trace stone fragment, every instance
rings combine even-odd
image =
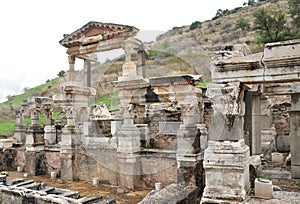
[[[284,162],[284,157],[282,153],[274,152],[270,155],[272,155],[272,163],[279,164],[283,164]]]
[[[273,193],[272,186],[272,181],[268,180],[269,179],[264,179],[256,178],[255,181],[255,195],[256,197],[265,198],[272,198],[272,191]]]

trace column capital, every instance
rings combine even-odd
[[[68,55],[68,58],[69,64],[75,64],[75,59],[76,59],[74,55]]]
[[[240,101],[241,103],[242,98],[240,95],[241,91],[239,82],[233,82],[235,83],[221,84],[213,84],[208,86],[207,92],[207,96],[213,101],[214,105],[213,104],[214,115],[238,115],[242,114],[241,110],[241,106]]]

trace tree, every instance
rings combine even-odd
[[[247,2],[248,6],[251,6],[255,4],[255,0],[248,0],[248,4]]]
[[[222,10],[223,9],[218,9],[216,14],[215,17],[212,18],[212,20],[214,20],[221,17],[226,15],[229,11],[228,9]]]
[[[290,0],[289,3],[289,13],[290,13],[293,20],[292,21],[292,29],[294,36],[295,34],[296,39],[297,37],[300,38],[300,0]]]
[[[29,87],[25,87],[22,89],[23,93],[27,92],[30,88]]]
[[[65,72],[66,71],[63,70],[59,71],[60,72],[56,75],[59,77],[63,77],[65,73]]]
[[[267,43],[272,42],[276,42],[288,39],[289,33],[289,29],[286,25],[286,21],[284,12],[277,7],[277,8],[272,9],[264,7],[259,9],[253,14],[254,18],[254,30],[256,30],[258,34],[257,37],[258,42]]]
[[[192,30],[193,30],[200,27],[201,26],[201,22],[200,21],[196,21],[191,24],[189,29]]]
[[[242,17],[238,19],[236,23],[236,28],[241,29],[244,33],[244,31],[248,31],[250,29],[250,25],[248,20]]]

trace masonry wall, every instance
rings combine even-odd
[[[276,149],[280,152],[289,152],[290,150],[290,114],[291,104],[289,103],[283,103],[281,104],[276,104],[272,107],[273,115],[273,122],[275,126],[277,135],[276,136],[276,140],[275,145]]]
[[[93,178],[99,178],[99,182],[103,184],[108,184],[116,186],[118,185],[118,164],[117,155],[116,151],[111,150],[99,149],[89,149],[84,152],[78,152],[75,154],[73,172],[74,176],[74,180],[80,180],[84,181],[91,182]]]
[[[166,108],[162,108],[160,109],[151,109],[147,110],[148,112],[148,121],[150,132],[151,143],[153,148],[164,149],[169,149],[176,150],[177,146],[176,136],[174,135],[163,135],[159,134],[159,122],[181,122],[181,112],[175,109],[169,110]]]
[[[46,165],[47,169],[46,167],[46,174],[50,175],[52,171],[59,172],[61,168],[60,157],[60,152],[58,151],[45,151]]]
[[[162,187],[166,187],[168,185],[172,183],[176,183],[177,181],[177,172],[176,153],[171,154],[163,153],[155,152],[157,153],[147,154],[143,155],[141,165],[142,163],[142,170],[143,174],[141,177],[143,183],[143,187],[147,189],[154,189],[155,185],[155,183],[159,182],[162,183]]]

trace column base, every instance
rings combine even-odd
[[[249,147],[245,143],[243,139],[237,141],[210,141],[208,147],[205,151],[204,161],[203,163],[205,171],[206,186],[203,194],[203,198],[226,200],[242,201],[246,199],[250,188],[249,177],[249,153],[250,155]]]

